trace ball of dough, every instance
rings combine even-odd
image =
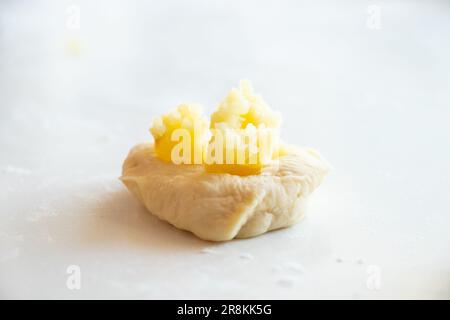
[[[153,144],[145,143],[136,146],[131,150],[123,165],[122,182],[150,212],[178,228],[192,232],[201,239],[213,241],[223,241],[239,238],[253,237],[269,231],[289,226],[297,222],[304,215],[307,198],[320,183],[328,171],[328,164],[315,150],[307,148],[290,150],[288,154],[282,156],[263,168],[259,175],[241,176],[224,173],[217,174],[205,172],[203,165],[178,165],[157,159]]]

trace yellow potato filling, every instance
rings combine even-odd
[[[180,104],[177,108],[162,116],[156,117],[152,120],[150,131],[154,138],[155,142],[155,150],[157,157],[165,161],[170,161],[176,164],[203,164],[203,150],[208,141],[209,129],[209,121],[201,115],[201,107],[195,104]]]
[[[221,173],[227,173],[239,175],[247,175],[258,174],[263,166],[274,159],[278,155],[279,139],[279,130],[281,123],[281,117],[279,113],[271,110],[262,97],[254,93],[252,86],[248,81],[242,80],[238,89],[232,89],[229,93],[219,105],[217,109],[211,116],[211,121],[212,139],[207,148],[205,163],[205,168],[208,172]],[[222,151],[225,161],[218,161],[211,155],[221,151],[216,145],[215,137],[219,135],[225,136],[226,143],[223,143]]]
[[[279,113],[271,110],[262,97],[254,93],[250,83],[244,80],[240,84],[239,89],[232,89],[220,104],[211,116],[211,122],[201,115],[200,107],[192,104],[182,104],[167,114],[160,117],[154,118],[150,131],[155,139],[155,149],[157,157],[165,161],[170,161],[176,164],[202,164],[207,172],[216,173],[228,173],[241,176],[258,174],[262,167],[283,153],[279,138],[279,131],[281,123],[281,117]]]

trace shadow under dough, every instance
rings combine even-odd
[[[90,223],[86,226],[85,233],[85,239],[93,244],[119,244],[161,251],[197,251],[206,246],[215,245],[213,243],[199,239],[189,232],[177,229],[168,223],[159,219],[151,213],[142,205],[124,188],[120,189],[106,195],[99,202],[93,209],[92,219],[95,223]]]

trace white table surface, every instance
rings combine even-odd
[[[0,298],[336,298],[355,299],[374,298],[450,298],[450,61],[450,5],[448,1],[220,1],[1,1],[0,12]],[[134,144],[151,140],[148,129],[151,118],[183,101],[199,102],[209,113],[240,78],[248,78],[273,108],[281,111],[284,118],[283,138],[288,142],[318,148],[334,167],[314,196],[307,219],[296,226],[251,239],[218,244],[202,241],[161,221],[147,213],[118,180],[123,159]],[[68,290],[68,266],[80,266],[80,290]],[[80,11],[80,24],[70,20],[78,7]]]

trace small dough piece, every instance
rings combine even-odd
[[[152,143],[142,143],[132,149],[124,163],[121,180],[125,185],[145,206],[150,212],[178,228],[192,232],[201,239],[213,241],[224,241],[236,238],[246,238],[256,236],[272,230],[290,226],[299,220],[304,215],[307,198],[318,186],[328,171],[328,164],[315,150],[307,148],[301,149],[289,149],[289,153],[279,158],[263,168],[260,174],[245,176],[232,175],[227,173],[207,173],[202,165],[178,165],[157,159]]]

